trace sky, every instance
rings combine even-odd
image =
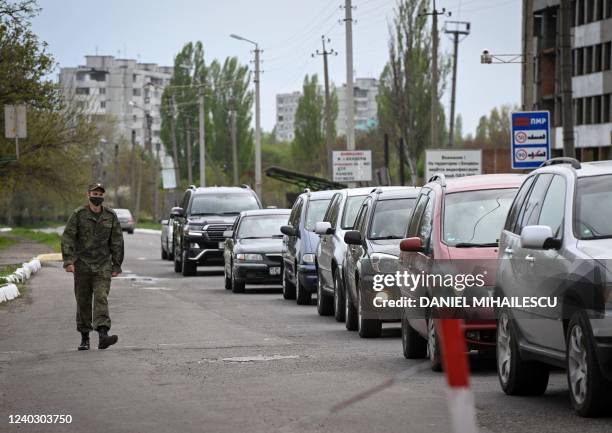
[[[300,90],[305,74],[317,73],[322,77],[322,58],[310,55],[321,48],[321,36],[325,35],[332,41],[328,48],[333,48],[339,55],[329,59],[330,79],[339,86],[345,82],[346,73],[344,25],[339,22],[344,17],[343,0],[165,0],[38,0],[42,11],[33,21],[32,29],[46,42],[59,67],[85,64],[85,55],[103,54],[172,66],[174,56],[187,41],[203,41],[206,62],[236,55],[243,64],[252,61],[251,45],[228,37],[232,32],[257,42],[262,50],[261,107],[263,129],[270,132],[275,124],[275,94]],[[452,12],[452,17],[440,17],[441,27],[446,20],[470,21],[472,33],[459,44],[456,112],[463,117],[464,133],[473,133],[480,117],[496,106],[520,103],[520,64],[480,65],[480,55],[484,48],[495,54],[519,54],[521,47],[521,0],[437,0],[437,8]],[[354,77],[373,77],[378,78],[388,58],[389,23],[392,19],[396,0],[353,0],[355,25],[353,29]],[[450,55],[453,50],[449,35],[441,34],[441,50]],[[448,114],[450,107],[450,76],[443,103]]]

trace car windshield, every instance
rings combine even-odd
[[[314,230],[315,224],[323,220],[324,215],[326,211],[331,199],[321,199],[317,200],[310,200],[309,203],[306,218],[306,230]]]
[[[283,235],[280,232],[280,227],[287,224],[289,215],[287,214],[282,214],[278,215],[264,215],[243,217],[240,222],[237,237],[240,239],[251,238],[249,239],[270,238],[282,238]]]
[[[517,190],[513,188],[459,192],[446,195],[444,206],[443,227],[443,241],[450,246],[495,246],[498,242],[499,237],[506,219],[507,214]]]
[[[415,198],[404,198],[400,199],[382,200],[377,202],[374,211],[373,219],[371,224],[368,238],[372,240],[383,239],[401,239],[405,237],[409,221],[415,202]]]
[[[575,210],[575,229],[576,235],[579,239],[588,240],[607,238],[612,238],[612,175],[606,175],[604,176],[598,176],[582,178],[578,179],[577,186]]]
[[[348,197],[346,202],[341,225],[342,229],[351,229],[353,228],[356,217],[361,205],[367,196],[356,196]]]
[[[259,209],[260,207],[254,196],[250,194],[227,193],[225,194],[203,194],[195,196],[191,205],[191,215],[208,214],[237,214],[245,210],[250,210]]]

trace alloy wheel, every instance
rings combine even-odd
[[[510,375],[512,355],[511,346],[511,339],[509,319],[507,313],[502,313],[500,316],[497,329],[497,367],[500,378],[504,384],[508,383]]]
[[[575,402],[581,405],[585,400],[587,392],[588,366],[587,368],[587,351],[584,342],[585,337],[582,329],[580,325],[575,325],[570,332],[568,352],[568,364],[570,386]]]

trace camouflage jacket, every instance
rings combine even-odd
[[[124,256],[124,244],[122,230],[116,214],[111,208],[102,207],[102,214],[97,219],[87,205],[74,210],[67,223],[63,233],[61,245],[64,267],[74,264],[78,259],[88,265],[93,272],[104,272],[110,270],[114,272],[121,272],[121,266]]]

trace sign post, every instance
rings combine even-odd
[[[537,168],[544,162],[550,158],[550,113],[547,111],[526,111],[524,112],[515,112],[511,114],[511,149],[512,169],[533,169]]]
[[[351,151],[333,151],[333,182],[368,182],[372,180],[372,163],[371,150],[355,150]]]

